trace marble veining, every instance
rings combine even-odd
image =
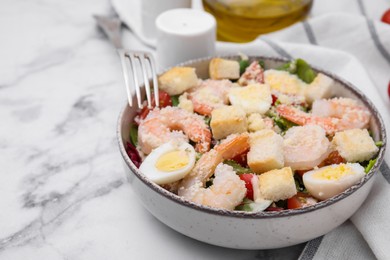
[[[239,259],[257,259],[273,255],[271,251],[246,251],[225,249],[204,244],[183,236],[160,223],[143,208],[134,195],[123,171],[115,135],[118,115],[126,100],[119,60],[114,49],[97,28],[91,15],[111,13],[109,0],[64,1],[34,0],[5,0],[0,2],[0,32],[2,36],[0,43],[0,240],[0,259],[148,259],[155,257],[162,259]],[[297,258],[302,246],[280,250],[281,255]],[[144,48],[131,33],[126,32],[125,36],[131,47]]]

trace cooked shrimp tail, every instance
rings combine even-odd
[[[216,168],[215,173],[215,177],[213,183],[209,188],[205,189],[203,188],[199,190],[193,198],[192,201],[203,205],[223,209],[232,210],[241,203],[245,196],[247,191],[244,183],[234,171],[232,166],[227,165],[220,163]]]
[[[367,128],[371,115],[368,109],[363,106],[358,104],[357,101],[349,98],[332,98],[334,99],[324,100],[326,99],[316,100],[313,104],[312,111],[313,115],[325,117],[339,118],[342,124],[343,130],[351,129],[356,128]]]
[[[220,144],[213,149],[206,153],[199,159],[191,173],[186,176],[182,181],[179,189],[177,193],[187,199],[192,200],[197,194],[203,190],[206,182],[214,173],[216,168],[223,160],[230,159],[238,155],[243,153],[249,149],[249,137],[247,133],[245,133],[238,135],[229,137]]]
[[[140,147],[144,153],[149,154],[152,150],[169,141],[174,139],[176,140],[180,139],[186,142],[188,138],[194,142],[196,142],[196,150],[200,152],[205,152],[210,149],[211,137],[211,132],[201,116],[197,115],[176,107],[165,107],[160,110],[156,109],[150,112],[148,116],[140,123],[138,131],[138,139]]]
[[[230,88],[232,87],[232,83],[228,80],[205,80],[198,86],[194,88],[189,91],[189,98],[193,103],[195,113],[196,112],[203,115],[211,115],[211,112],[216,108],[228,104],[228,93]]]
[[[337,125],[340,121],[338,119],[326,118],[321,117],[312,115],[312,114],[304,112],[292,106],[286,105],[279,105],[277,108],[277,113],[278,111],[279,115],[294,123],[302,126],[305,125],[309,125],[311,124],[320,126],[325,130],[327,134],[332,134],[336,132],[337,130]]]
[[[243,153],[247,150],[249,149],[249,139],[248,134],[244,133],[243,134],[236,136],[229,137],[226,139],[219,145],[214,148],[221,155],[224,160],[234,158],[234,157]]]
[[[356,101],[348,98],[333,98],[335,99],[323,100],[318,100],[314,101],[313,106],[312,113],[306,113],[292,106],[284,105],[279,105],[277,108],[277,112],[283,117],[290,121],[299,125],[306,125],[311,124],[318,125],[325,129],[326,133],[331,135],[339,131],[357,128],[367,128],[371,115],[369,111],[365,107],[358,105]]]

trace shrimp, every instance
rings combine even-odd
[[[200,85],[196,87],[191,89],[188,93],[189,95],[189,99],[193,102],[194,111],[200,114],[205,115],[210,115],[214,108],[220,107],[220,106],[228,104],[229,100],[228,97],[228,93],[233,84],[228,80],[204,80]]]
[[[191,172],[182,180],[178,191],[178,195],[195,202],[205,205],[228,209],[234,209],[242,200],[240,191],[237,193],[230,189],[224,190],[221,185],[226,181],[227,188],[230,187],[236,187],[241,191],[242,187],[239,183],[240,180],[237,175],[238,180],[226,171],[227,175],[224,177],[225,171],[222,171],[225,167],[218,167],[221,171],[217,176],[219,176],[217,182],[214,178],[215,187],[212,186],[208,189],[204,188],[206,182],[214,173],[218,165],[223,162],[223,160],[233,158],[238,155],[243,153],[249,149],[249,137],[247,133],[245,133],[238,135],[229,137],[224,141],[213,149],[206,153],[200,158]],[[219,205],[213,204],[212,197],[215,197],[215,202]],[[244,196],[246,191],[244,186]],[[237,205],[234,204],[238,201]]]
[[[347,127],[354,128],[367,128],[368,124],[370,120],[371,114],[368,109],[363,106],[359,105],[357,101],[349,98],[335,98],[327,100],[323,99],[317,100],[313,103],[312,109],[312,113],[317,116],[328,117],[334,117],[339,118],[345,122]]]
[[[232,166],[221,163],[217,165],[215,172],[215,179],[214,177],[213,185],[206,189],[200,189],[197,193],[193,198],[192,201],[203,205],[212,207],[216,208],[220,208],[230,210],[234,210],[234,208],[240,204],[246,195],[247,189],[246,189],[244,181],[242,181],[234,171]]]
[[[335,99],[323,100],[315,100],[312,109],[312,113],[306,113],[294,107],[285,105],[280,105],[276,108],[278,113],[283,117],[299,125],[304,125],[311,124],[318,125],[325,129],[327,134],[332,135],[336,132],[356,128],[366,128],[370,120],[371,114],[365,107],[358,105],[356,101],[348,98],[333,98]]]
[[[242,86],[246,86],[252,83],[258,83],[263,84],[264,82],[264,71],[263,69],[258,62],[259,61],[253,61],[246,69],[238,81],[238,83]]]
[[[330,143],[326,136],[324,129],[319,126],[315,125],[307,125],[303,126],[296,126],[289,129],[284,136],[283,147],[284,158],[285,166],[290,166],[294,170],[306,170],[311,169],[320,164],[323,160],[327,158],[330,152]]]
[[[166,108],[152,110],[145,119],[141,121],[138,130],[138,142],[141,149],[145,154],[149,154],[152,150],[169,141],[175,139],[183,140],[188,142],[188,138],[197,143],[195,149],[200,152],[206,152],[210,149],[211,137],[211,132],[201,116],[197,115],[176,107],[164,107]]]

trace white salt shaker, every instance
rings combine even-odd
[[[165,11],[176,8],[190,8],[192,0],[141,0],[141,10],[142,14],[141,18],[142,30],[145,36],[151,39],[156,37],[156,32],[155,21],[159,14],[163,13]]]
[[[171,9],[159,15],[156,20],[157,36],[157,58],[159,69],[162,70],[187,60],[215,55],[216,29],[216,22],[213,16],[201,10],[189,9]]]

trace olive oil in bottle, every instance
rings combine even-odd
[[[292,24],[305,18],[311,9],[312,4],[312,0],[203,0],[204,9],[215,17],[217,21],[217,37],[219,41],[240,42],[246,42],[254,40],[257,36],[284,28]]]

